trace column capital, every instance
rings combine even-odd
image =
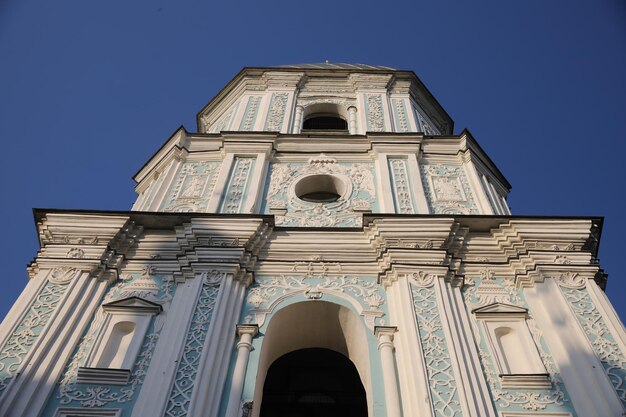
[[[259,328],[258,324],[237,324],[236,327],[237,335],[241,337],[242,336],[246,334],[250,334],[253,338],[254,337],[258,334]]]
[[[375,336],[380,339],[382,337],[387,336],[391,339],[393,339],[393,336],[397,331],[398,330],[396,326],[375,326],[374,331]]]

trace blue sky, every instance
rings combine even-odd
[[[3,196],[0,208],[3,222],[0,318],[4,316],[26,283],[25,265],[36,255],[38,245],[31,209],[35,207],[128,210],[134,200],[132,175],[180,124],[195,132],[195,113],[244,66],[264,66],[325,61],[374,64],[414,70],[455,121],[455,133],[468,128],[514,186],[509,201],[515,214],[605,216],[599,259],[609,276],[607,292],[623,320],[626,316],[626,283],[620,259],[626,228],[621,217],[624,212],[624,125],[626,102],[626,3],[619,0],[571,1],[405,1],[371,2],[315,1],[214,2],[190,0],[82,1],[4,0],[0,2],[0,165]]]

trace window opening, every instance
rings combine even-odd
[[[303,130],[320,130],[343,131],[347,131],[348,127],[347,122],[341,118],[337,116],[331,115],[313,115],[305,120],[303,124]]]

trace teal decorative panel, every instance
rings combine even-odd
[[[427,201],[432,214],[479,214],[476,203],[475,202],[466,176],[462,166],[458,165],[426,164],[420,164],[421,177],[426,196]]]
[[[283,124],[288,97],[288,93],[284,92],[285,93],[273,93],[271,99],[267,117],[264,130],[267,131],[273,131],[280,132]]]
[[[262,96],[250,96],[246,105],[245,111],[241,122],[239,128],[240,131],[253,131],[256,119],[259,109],[259,105],[262,99]]]
[[[67,288],[67,283],[60,284],[49,281],[45,284],[36,297],[24,316],[0,350],[0,397],[9,384],[17,375],[23,363],[24,359],[37,340],[56,309]]]
[[[408,173],[407,160],[402,158],[389,158],[388,161],[390,176],[392,183],[392,192],[394,203],[396,213],[407,214],[414,214],[415,212],[413,198],[413,193]]]
[[[202,162],[187,162],[183,164],[164,203],[164,211],[173,212],[199,212],[206,211],[207,206],[212,194],[222,161],[204,161]]]
[[[489,349],[484,329],[473,318],[472,323],[474,335],[476,339],[482,366],[495,407],[499,410],[518,411],[567,412],[576,415],[559,371],[531,311],[529,311],[527,323],[541,359],[549,375],[551,383],[551,389],[504,389],[496,367],[495,359]],[[463,297],[467,307],[470,311],[476,308],[498,302],[528,309],[527,305],[522,292],[514,287],[512,281],[496,278],[493,272],[485,268],[481,273],[480,278],[469,279],[463,289]]]
[[[406,109],[405,104],[405,100],[401,99],[392,99],[393,108],[394,120],[397,132],[409,132],[410,129]]]
[[[42,416],[53,417],[58,406],[97,408],[122,408],[125,413],[129,413],[133,406],[147,371],[172,298],[175,292],[176,285],[172,278],[154,274],[154,267],[146,264],[143,273],[120,276],[119,280],[112,286],[103,300],[103,304],[134,296],[140,297],[162,305],[164,311],[153,320],[149,327],[131,373],[130,381],[125,385],[87,384],[77,382],[78,368],[86,365],[87,360],[97,336],[105,321],[105,314],[103,310],[99,309],[86,332],[82,338],[42,415]]]
[[[165,417],[182,417],[187,415],[194,386],[201,355],[208,331],[219,290],[218,286],[225,274],[221,272],[204,273],[202,287],[187,334],[183,351],[177,363],[177,368],[173,385],[166,408]]]
[[[231,171],[229,180],[223,200],[221,211],[223,213],[241,213],[241,212],[249,186],[249,180],[257,158],[249,157],[235,157],[233,163],[233,167]]]
[[[366,118],[367,116],[367,132],[380,132],[385,131],[384,113],[383,106],[382,97],[378,94],[371,95],[365,95],[365,99],[367,108]]]
[[[437,303],[437,296],[433,287],[435,276],[421,273],[416,275],[411,281],[411,288],[415,313],[428,376],[433,408],[437,417],[462,417],[462,411],[459,399],[457,386],[450,354],[448,348],[449,342],[446,340]]]
[[[588,292],[586,280],[578,277],[573,273],[562,275],[559,280],[560,287],[574,314],[601,363],[607,376],[611,382],[622,403],[626,408],[626,357],[620,349],[601,314],[595,305]]]

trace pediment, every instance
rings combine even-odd
[[[134,296],[110,302],[102,306],[105,311],[129,311],[142,312],[156,314],[160,313],[162,310],[162,306],[156,303],[139,297]]]
[[[528,312],[528,309],[521,307],[513,305],[502,303],[497,302],[478,308],[474,309],[472,312],[478,316],[492,315],[513,316],[517,316],[521,315],[526,316]]]

